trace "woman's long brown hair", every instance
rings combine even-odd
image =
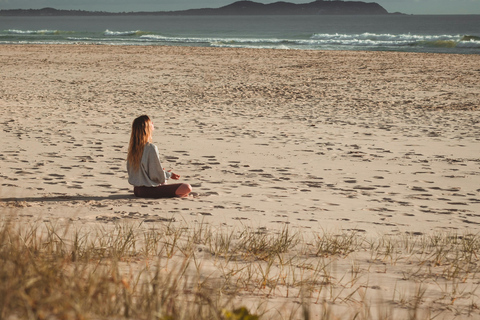
[[[151,140],[151,122],[150,118],[146,115],[142,115],[134,120],[132,125],[132,129],[129,146],[128,150],[127,161],[133,168],[136,172],[139,168],[145,145]]]

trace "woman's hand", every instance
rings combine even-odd
[[[171,179],[178,180],[180,177],[180,175],[174,173],[170,171],[169,171],[171,174]]]
[[[167,171],[171,174],[170,178],[176,180],[178,180],[180,177],[180,175],[173,173],[172,170]],[[162,169],[165,171],[165,168]]]

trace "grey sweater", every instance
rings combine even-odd
[[[161,162],[160,163],[158,148],[153,144],[147,143],[144,148],[139,169],[136,172],[133,168],[127,161],[127,169],[129,177],[128,181],[131,185],[136,186],[156,187],[157,186],[165,183],[171,177],[171,173],[164,171]]]

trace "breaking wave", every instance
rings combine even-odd
[[[49,29],[32,30],[9,29],[0,32],[0,44],[15,43],[23,44],[34,43],[43,43],[47,44],[58,43],[79,43],[121,45],[166,45],[244,48],[291,49],[322,50],[377,50],[437,52],[480,53],[480,37],[472,35],[429,35],[407,34],[372,33],[349,34],[345,33],[317,33],[305,36],[299,36],[288,38],[236,37],[229,37],[224,35],[206,36],[167,36],[157,32],[151,32],[139,30],[121,31],[107,29],[102,32],[65,31]]]

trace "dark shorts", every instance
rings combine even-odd
[[[176,193],[175,193],[178,188],[183,184],[180,183],[178,184],[166,184],[155,187],[135,186],[134,189],[134,195],[138,197],[145,198],[168,198],[177,197]]]

